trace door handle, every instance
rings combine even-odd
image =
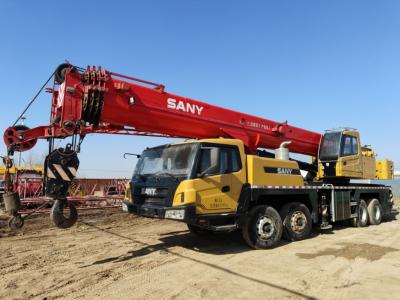
[[[223,193],[231,192],[230,191],[230,186],[223,186],[225,187],[221,187],[223,188],[221,189]]]

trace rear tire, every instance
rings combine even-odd
[[[245,221],[243,225],[242,232],[243,237],[246,242],[251,248],[258,249],[270,249],[276,247],[281,239],[283,230],[283,226],[281,218],[278,212],[272,207],[265,205],[262,205],[253,207],[246,217]]]
[[[351,222],[354,227],[364,227],[368,226],[369,218],[368,214],[368,210],[366,202],[363,200],[361,200],[359,204],[358,211],[358,217],[351,219]]]
[[[371,199],[368,205],[367,211],[368,209],[369,223],[371,225],[377,225],[381,224],[383,215],[383,210],[381,205],[378,199]]]
[[[286,240],[291,241],[298,241],[303,240],[309,237],[311,233],[312,227],[312,220],[310,212],[307,206],[301,203],[296,202],[292,202],[283,206],[280,212],[280,215],[283,222],[283,236]]]

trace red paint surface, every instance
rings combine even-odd
[[[58,90],[52,91],[53,97],[51,112],[51,125],[31,129],[23,133],[23,139],[10,129],[5,134],[5,142],[8,146],[19,145],[21,150],[29,150],[32,146],[28,142],[38,138],[55,137],[63,137],[75,134],[83,135],[90,133],[157,135],[187,138],[216,138],[221,137],[241,139],[251,152],[258,148],[265,148],[276,149],[283,141],[291,141],[289,148],[291,152],[309,155],[317,156],[321,135],[318,133],[291,126],[286,123],[281,123],[216,106],[203,102],[165,92],[164,86],[114,73],[105,71],[100,68],[88,67],[86,71],[67,72],[64,84],[58,86]],[[101,93],[104,98],[99,124],[89,124],[82,113],[82,99],[94,91]],[[179,104],[179,109],[168,108],[168,102]],[[90,79],[83,82],[83,75]]]

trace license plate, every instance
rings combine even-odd
[[[167,219],[184,220],[185,216],[185,211],[183,210],[167,210],[165,214],[165,218]]]

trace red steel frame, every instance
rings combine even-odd
[[[291,126],[284,122],[277,122],[234,111],[166,92],[163,85],[107,71],[101,68],[89,67],[84,71],[79,71],[71,66],[67,71],[64,82],[60,85],[56,85],[56,90],[48,89],[53,94],[50,125],[37,127],[26,131],[17,133],[14,128],[7,129],[4,140],[10,150],[18,144],[21,151],[28,150],[33,147],[37,139],[50,137],[61,138],[75,134],[83,136],[89,133],[96,133],[142,135],[189,138],[213,138],[222,137],[239,139],[243,141],[249,152],[254,152],[258,148],[278,148],[283,141],[292,141],[288,149],[292,152],[313,156],[317,156],[321,135],[318,133]],[[82,111],[83,101],[93,90],[101,94],[104,100],[98,125],[86,121]]]
[[[116,208],[120,208],[122,204],[123,198],[122,194],[117,196],[109,196],[105,197],[95,196],[69,197],[67,198],[69,202],[73,202],[78,210],[99,209]],[[46,206],[42,208],[38,209],[40,207],[48,201],[54,199],[43,197],[38,197],[36,198],[27,198],[21,200],[21,204],[22,208],[17,212],[20,214],[30,214],[32,213],[37,214],[46,213],[50,211],[51,207],[51,202]]]
[[[43,175],[42,171],[30,169],[16,168],[13,174],[11,174],[12,188],[13,191],[19,194],[20,198],[37,197],[42,194],[43,180]]]
[[[125,193],[128,179],[107,179],[85,178],[76,178],[73,182],[69,190],[67,199],[75,204],[76,208],[80,210],[85,209],[95,209],[116,208],[121,207]],[[52,208],[50,204],[38,210],[36,209],[50,200],[50,198],[43,197],[42,192],[42,181],[41,174],[36,178],[17,178],[14,182],[14,191],[18,192],[21,198],[21,207],[20,214],[28,214],[34,211],[37,213],[41,213],[48,212]]]

